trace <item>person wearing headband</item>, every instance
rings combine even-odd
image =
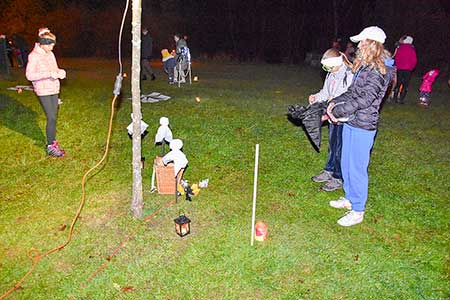
[[[328,202],[331,207],[350,210],[336,222],[342,226],[351,226],[361,223],[364,218],[366,204],[368,196],[368,168],[379,120],[379,110],[386,91],[393,78],[394,68],[384,64],[387,59],[383,44],[386,38],[384,31],[380,27],[372,26],[366,28],[357,35],[350,37],[351,41],[358,43],[358,48],[352,69],[354,74],[353,81],[346,92],[331,100],[326,112],[334,123],[340,118],[348,118],[348,121],[344,123],[342,133],[341,169],[343,178],[344,197]]]
[[[348,62],[344,62],[344,57],[336,48],[329,48],[324,54],[321,60],[322,68],[327,74],[324,83],[323,88],[317,93],[309,96],[309,102],[327,102],[347,91],[348,88],[352,81],[353,75],[350,68],[347,66]],[[343,126],[340,122],[334,123],[329,122],[328,126],[329,130],[329,139],[328,158],[325,167],[319,174],[312,177],[312,181],[325,184],[319,189],[325,191],[333,191],[342,188],[343,183],[341,169],[342,128]]]
[[[52,51],[56,43],[56,36],[46,28],[41,28],[38,33],[38,41],[28,57],[28,63],[26,69],[26,76],[28,80],[32,82],[36,95],[37,95],[46,115],[47,120],[46,129],[47,144],[46,151],[49,156],[58,157],[64,157],[65,151],[60,148],[56,136],[56,125],[58,109],[58,102],[60,90],[60,80],[66,78],[66,72],[59,68],[55,57]]]

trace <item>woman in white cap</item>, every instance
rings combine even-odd
[[[330,201],[331,206],[337,208],[343,208],[351,210],[337,221],[340,226],[350,226],[363,222],[365,207],[368,195],[368,169],[371,151],[378,126],[380,105],[393,76],[393,68],[385,65],[384,60],[386,59],[383,44],[386,38],[384,31],[377,26],[366,27],[359,35],[351,37],[352,42],[358,42],[358,49],[353,65],[353,82],[347,91],[341,95],[331,100],[327,112],[331,120],[336,122],[338,118],[348,118],[347,122],[343,125],[341,166],[344,184],[345,196],[335,201]]]
[[[323,70],[327,72],[323,87],[318,93],[309,96],[309,102],[328,102],[347,91],[348,88],[352,82],[353,76],[350,66],[350,64],[338,50],[334,48],[329,48],[323,55],[321,61]],[[324,191],[331,191],[343,188],[342,187],[341,158],[342,140],[342,123],[335,123],[329,122],[329,138],[328,159],[324,168],[318,175],[312,177],[313,182],[321,182],[325,183],[320,189]]]

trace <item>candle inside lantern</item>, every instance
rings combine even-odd
[[[196,82],[198,81],[198,76],[194,76],[193,81]]]
[[[177,234],[181,237],[182,237],[190,233],[190,224],[191,220],[184,215],[180,215],[178,218],[174,219],[175,225],[175,229]]]

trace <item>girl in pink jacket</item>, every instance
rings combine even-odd
[[[419,104],[424,105],[422,106],[427,107],[430,105],[430,101],[432,89],[432,86],[436,78],[439,74],[440,71],[438,69],[434,69],[429,71],[422,77],[422,81],[421,85],[419,89],[420,93],[419,100]]]
[[[28,63],[26,69],[26,78],[32,82],[35,92],[39,99],[47,118],[46,130],[47,140],[47,154],[54,157],[64,157],[65,151],[60,148],[56,139],[56,123],[58,108],[58,97],[60,90],[60,84],[59,80],[66,78],[66,72],[58,67],[55,56],[52,51],[56,42],[56,36],[50,32],[49,28],[41,28],[39,31],[39,38],[34,48],[28,57]]]

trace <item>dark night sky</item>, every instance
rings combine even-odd
[[[272,62],[301,62],[309,51],[322,52],[331,45],[331,40],[337,36],[346,41],[349,36],[356,34],[366,26],[377,25],[384,29],[388,37],[385,46],[393,52],[394,44],[404,33],[413,36],[419,57],[419,65],[441,64],[448,63],[450,56],[450,0],[266,0],[142,0],[142,24],[149,27],[153,38],[155,51],[171,46],[171,35],[176,32],[189,35],[189,44],[194,55],[227,55],[240,61],[257,60]],[[29,40],[34,40],[34,30],[29,29],[44,25],[53,29],[64,43],[60,48],[64,55],[73,56],[114,56],[118,30],[126,0],[3,0],[0,4],[0,15],[5,23],[4,30],[19,33]],[[131,24],[131,12],[129,12],[124,33],[124,40],[130,40]],[[16,3],[24,4],[24,9],[13,8]],[[17,26],[19,18],[24,22],[23,26]],[[125,54],[129,53],[129,47],[124,46]],[[60,18],[68,13],[71,18]]]

